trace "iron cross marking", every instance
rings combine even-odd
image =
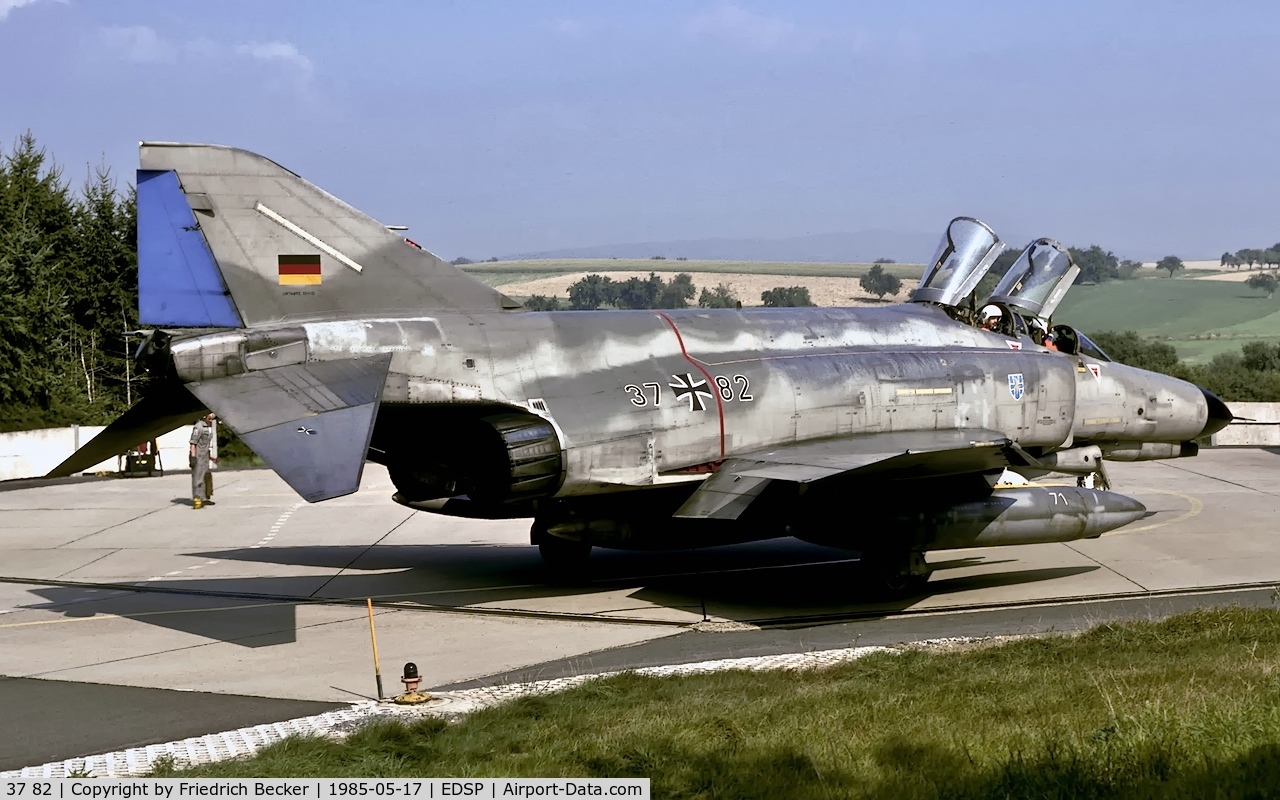
[[[706,410],[707,402],[713,399],[713,394],[708,388],[706,380],[702,379],[695,380],[689,372],[683,375],[672,375],[672,382],[668,384],[674,391],[677,401],[688,398],[690,411],[702,412]]]

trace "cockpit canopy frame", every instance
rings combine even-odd
[[[933,259],[923,274],[918,287],[911,297],[911,301],[934,303],[945,306],[956,307],[971,293],[1007,246],[989,226],[972,217],[957,217],[950,222]]]
[[[1039,238],[1025,249],[1003,277],[992,293],[984,302],[1001,304],[1026,317],[1046,320],[1050,318],[1081,271],[1073,261],[1068,250],[1057,241],[1047,238]]]

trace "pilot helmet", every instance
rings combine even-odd
[[[999,306],[992,304],[983,307],[980,313],[980,318],[983,320],[1002,317],[1003,313]]]

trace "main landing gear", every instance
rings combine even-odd
[[[547,533],[547,523],[536,519],[531,529],[531,543],[536,544],[547,571],[553,580],[560,581],[586,579],[592,545],[586,542],[566,540]]]
[[[1111,490],[1111,483],[1103,462],[1099,459],[1096,465],[1100,468],[1094,472],[1079,476],[1077,479],[1077,486],[1082,488],[1108,490]]]
[[[914,551],[906,552],[865,552],[861,554],[860,563],[869,586],[875,592],[893,597],[903,597],[921,592],[927,582],[932,571],[924,559],[923,553]]]

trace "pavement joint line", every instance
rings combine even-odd
[[[395,525],[389,530],[363,550],[352,558],[351,561],[341,568],[326,580],[308,596],[313,598],[320,592],[330,583],[337,578],[379,544],[410,520],[417,512],[410,512],[410,514],[403,520]]]
[[[1183,466],[1156,461],[1155,463],[1161,466],[1185,472],[1212,480],[1217,481],[1258,493],[1275,496],[1276,493],[1205,473],[1199,472]]]
[[[61,779],[73,774],[104,778],[138,777],[150,773],[158,760],[168,758],[180,769],[252,755],[291,736],[316,736],[340,740],[372,721],[387,720],[411,721],[429,716],[454,720],[474,712],[523,697],[560,693],[586,683],[628,673],[652,677],[681,677],[733,670],[757,671],[822,669],[842,665],[875,653],[899,653],[922,647],[943,647],[979,643],[1012,637],[954,637],[919,641],[901,646],[866,646],[774,655],[734,658],[570,676],[559,678],[432,693],[433,700],[421,706],[397,706],[387,702],[365,701],[322,714],[205,735],[182,740],[48,763],[0,772],[0,780]]]
[[[121,551],[124,548],[114,548],[107,552],[89,561],[79,565],[56,576],[60,579],[67,575],[88,567],[104,559]]]
[[[1068,542],[1064,542],[1063,545],[1068,549],[1080,556],[1092,562],[1101,568],[1105,569],[1123,580],[1136,586],[1144,592],[1150,591],[1145,586],[1095,558],[1084,553]]]
[[[91,537],[133,522],[163,510],[169,506],[163,506],[143,513],[119,523],[114,524],[56,546],[55,549],[60,549],[67,545],[76,543]]]

